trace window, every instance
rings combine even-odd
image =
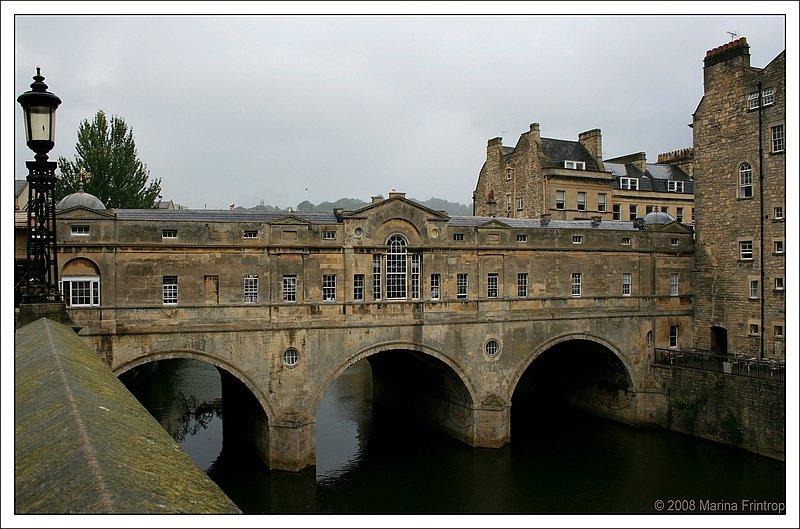
[[[580,297],[582,292],[582,273],[571,273],[571,293],[573,297]]]
[[[665,213],[669,213],[669,209],[668,206],[661,206],[660,211]]]
[[[353,282],[353,297],[354,301],[364,301],[364,294],[365,278],[364,274],[355,274]]]
[[[634,221],[632,220],[636,220],[637,216],[637,212],[638,210],[637,205],[629,205],[629,220]]]
[[[678,296],[679,292],[678,291],[678,273],[670,273],[670,296]]]
[[[583,240],[583,236],[581,235],[573,235],[572,238],[572,243],[575,244],[582,244]]]
[[[775,153],[784,151],[784,125],[778,125],[771,128],[772,146],[771,152]]]
[[[244,292],[244,303],[258,303],[258,275],[250,274],[252,275],[245,275],[243,288]]]
[[[759,94],[757,91],[747,94],[747,109],[750,110],[757,109],[759,106]]]
[[[509,214],[512,210],[512,199],[511,194],[507,194],[506,197],[506,210]]]
[[[612,206],[613,214],[613,220],[621,220],[621,205],[619,204],[615,204]]]
[[[283,302],[296,302],[297,284],[297,275],[284,275],[282,284],[283,294]]]
[[[774,241],[774,253],[777,254],[783,254],[784,252],[784,245],[783,240],[778,240]]]
[[[412,299],[417,300],[420,298],[420,254],[411,254],[411,271],[412,293]]]
[[[783,212],[783,208],[781,207],[775,207],[774,210],[774,220],[782,220],[784,219]]]
[[[577,205],[577,210],[580,211],[586,211],[587,207],[586,198],[586,192],[578,192]]]
[[[436,273],[437,274],[431,274],[430,279],[430,285],[431,299],[436,300],[440,299],[440,274]]]
[[[99,289],[100,279],[98,276],[76,276],[74,277],[64,277],[60,283],[62,297],[66,306],[71,307],[79,307],[100,306],[100,293]]]
[[[750,164],[746,162],[742,162],[739,167],[739,198],[751,198],[753,195],[752,172],[752,168]]]
[[[682,207],[677,207],[676,214],[676,219],[679,223],[683,223],[684,213],[684,208]]]
[[[768,106],[774,104],[774,88],[767,88],[762,90],[762,97],[761,104],[764,106]]]
[[[335,240],[336,238],[336,232],[331,230],[325,230],[322,235],[322,239],[325,240]]]
[[[669,329],[669,348],[677,348],[678,344],[678,325],[671,325]]]
[[[506,168],[506,181],[510,181],[513,179],[514,173],[514,169],[510,168]]]
[[[630,237],[623,237],[622,240],[622,245],[631,245],[631,241],[632,242]]]
[[[336,274],[323,274],[323,286],[322,290],[323,296],[323,301],[336,301]]]
[[[606,193],[599,193],[598,196],[598,212],[605,212],[606,210]]]
[[[244,230],[243,233],[243,238],[246,239],[257,239],[258,237],[258,230]]]
[[[518,197],[517,200],[517,210],[523,210],[524,206],[524,202],[523,197]]]
[[[585,170],[585,162],[581,161],[564,160],[564,168],[570,169],[574,169]]]
[[[499,353],[500,346],[498,341],[494,339],[491,339],[486,342],[485,347],[485,351],[488,357],[496,357]]]
[[[658,210],[657,206],[650,205],[646,205],[646,214],[652,213],[654,210],[655,207],[655,211],[659,211]]]
[[[623,273],[622,282],[622,296],[631,296],[631,289],[632,273]]]
[[[565,196],[565,191],[556,191],[556,209],[559,210],[565,210],[565,205],[566,201]]]
[[[779,291],[783,291],[784,289],[784,278],[782,277],[775,277],[774,280],[774,290]]]
[[[456,287],[457,285],[457,299],[467,299],[468,287],[468,274],[464,273],[458,273]]]
[[[382,293],[381,285],[382,285],[381,279],[382,277],[382,259],[380,254],[373,254],[373,298],[377,300],[381,299]]]
[[[455,233],[453,236],[453,240],[456,241],[464,241],[465,239],[465,235],[462,233]]]
[[[679,239],[677,238],[671,238],[670,241],[671,246],[679,246]]]
[[[90,229],[88,225],[71,225],[71,235],[76,236],[88,236],[90,233]]]
[[[739,241],[740,260],[753,260],[753,245],[752,241]]]
[[[517,237],[517,242],[526,242],[528,241],[528,237],[527,234],[518,234]]]
[[[782,325],[775,325],[773,334],[775,338],[784,338],[783,327]]]
[[[639,190],[639,182],[637,178],[620,177],[619,184],[620,189],[629,190]]]
[[[386,293],[387,299],[405,299],[407,295],[406,291],[407,271],[407,258],[406,241],[402,236],[398,235],[391,236],[387,242],[386,263]]]
[[[517,289],[518,291],[517,296],[521,298],[527,297],[528,291],[528,273],[517,273]]]
[[[498,291],[499,287],[498,283],[499,281],[499,277],[497,273],[489,273],[487,280],[487,298],[497,298],[499,294]]]
[[[670,192],[674,192],[683,193],[684,191],[684,182],[682,181],[669,181],[668,184],[668,191]]]
[[[299,362],[299,352],[293,348],[289,348],[283,352],[282,356],[282,360],[284,364],[288,367],[292,367],[296,366]]]
[[[756,323],[752,323],[750,324],[749,325],[749,334],[752,335],[759,335],[759,325]]]
[[[752,299],[757,299],[759,294],[758,289],[758,280],[750,280],[749,283],[749,298]]]
[[[177,276],[162,276],[162,302],[166,305],[173,305],[178,303],[178,280]]]
[[[162,232],[162,238],[177,238],[177,229],[163,229]]]

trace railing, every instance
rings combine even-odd
[[[662,365],[672,365],[709,371],[714,371],[727,374],[779,381],[785,382],[785,363],[767,359],[749,358],[738,355],[721,355],[700,351],[684,351],[673,349],[655,348],[655,363]]]

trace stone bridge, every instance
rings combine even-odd
[[[687,317],[687,309],[665,307],[658,298],[619,300],[581,298],[573,300],[536,300],[368,303],[357,307],[346,304],[316,304],[243,308],[193,307],[149,309],[103,309],[102,320],[109,323],[105,329],[84,328],[82,333],[103,355],[117,375],[149,362],[183,357],[212,364],[247,388],[258,404],[250,414],[251,431],[264,462],[273,469],[298,470],[315,465],[315,424],[317,410],[330,384],[351,365],[366,358],[372,367],[376,400],[398,405],[457,439],[476,447],[502,447],[512,439],[510,412],[513,399],[534,388],[523,382],[540,358],[551,357],[549,376],[570,388],[569,398],[589,411],[631,424],[664,424],[665,395],[651,365],[653,358],[653,334],[659,319]],[[71,311],[77,321],[88,312]]]

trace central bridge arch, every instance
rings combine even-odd
[[[324,396],[333,381],[343,374],[349,367],[362,360],[370,363],[373,379],[373,401],[380,405],[416,418],[470,445],[474,445],[476,432],[475,410],[476,392],[461,366],[450,356],[434,348],[413,341],[388,341],[364,348],[331,370],[317,389],[312,400],[311,415],[315,417]]]

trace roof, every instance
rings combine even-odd
[[[516,228],[531,229],[535,228],[548,229],[591,229],[614,230],[638,230],[632,221],[609,221],[605,220],[596,225],[592,225],[592,220],[551,220],[546,224],[542,224],[541,219],[521,218],[489,217],[465,216],[451,216],[447,226],[454,227],[477,227],[492,221],[495,221],[506,225],[510,228]]]
[[[269,222],[291,216],[308,222],[312,224],[336,224],[338,220],[333,212],[297,212],[237,209],[233,210],[181,209],[118,209],[113,211],[119,220],[162,221],[170,221],[199,222],[203,221],[226,222]]]
[[[544,167],[563,167],[562,161],[567,160],[585,162],[586,170],[595,171],[600,170],[596,162],[591,156],[584,146],[579,142],[546,138],[542,138],[542,151],[545,155],[546,159],[544,163]]]
[[[56,205],[56,210],[64,210],[82,206],[89,209],[100,210],[105,210],[106,208],[102,201],[92,194],[84,192],[82,186],[79,191],[68,195],[62,198]]]
[[[15,198],[20,196],[22,192],[26,189],[28,182],[25,180],[15,180],[15,185],[14,189],[15,194]]]
[[[683,193],[690,194],[694,193],[694,181],[690,176],[677,166],[669,164],[645,164],[646,171],[644,173],[632,163],[622,164],[624,163],[604,162],[604,166],[617,180],[612,184],[612,188],[619,189],[619,185],[618,178],[623,177],[639,179],[639,190],[644,191],[668,192],[668,182],[673,181],[677,181],[684,182],[684,188]]]

